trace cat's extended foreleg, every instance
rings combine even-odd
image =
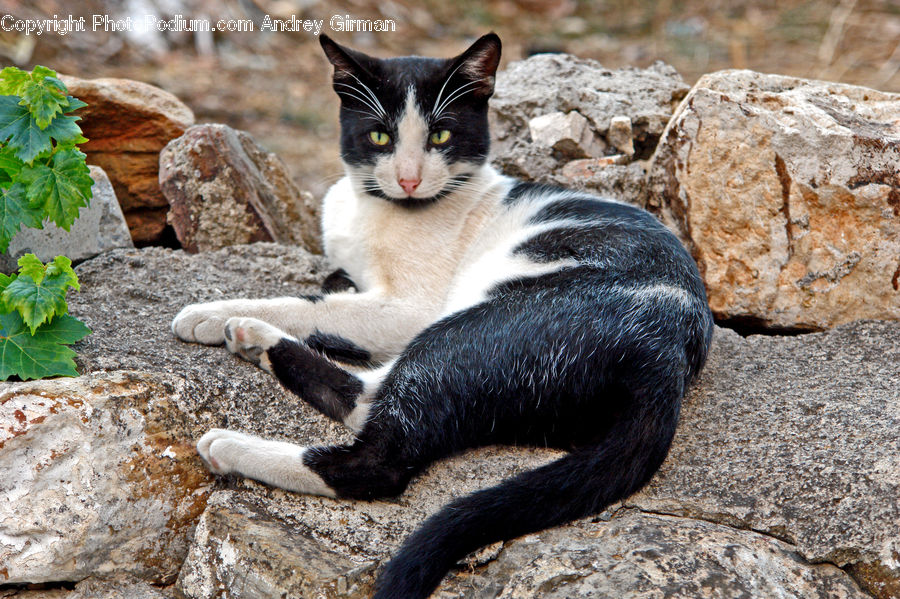
[[[387,367],[358,374],[350,373],[304,343],[268,323],[252,318],[235,317],[228,320],[225,326],[226,345],[229,350],[256,364],[275,375],[281,383],[323,414],[356,430],[360,430],[368,415],[370,399],[380,384]]]
[[[354,350],[363,349],[371,360],[382,362],[396,356],[414,336],[435,318],[439,307],[430,308],[426,301],[386,296],[377,292],[372,291],[363,293],[336,293],[313,299],[291,297],[257,300],[228,300],[187,306],[177,315],[172,324],[174,334],[183,340],[215,345],[225,341],[225,323],[231,317],[247,317],[262,320],[311,345],[320,344],[327,348],[340,345],[337,341],[346,342],[346,346]],[[366,356],[362,352],[354,351],[354,355]]]

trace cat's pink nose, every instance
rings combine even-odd
[[[404,190],[408,194],[412,194],[414,190],[418,187],[421,182],[421,179],[399,179],[398,183]]]

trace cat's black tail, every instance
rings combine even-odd
[[[453,501],[429,519],[407,539],[377,581],[374,599],[423,599],[428,597],[456,562],[470,552],[484,545],[534,532],[600,512],[609,505],[634,493],[646,484],[664,460],[676,428],[681,394],[680,390],[662,397],[643,397],[632,404],[631,414],[624,415],[600,443],[580,448],[543,467],[525,472],[498,485]]]

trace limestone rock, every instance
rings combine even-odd
[[[262,149],[247,133],[222,125],[197,125],[168,144],[160,156],[160,185],[171,207],[169,219],[182,246],[190,252],[215,250],[225,246],[260,241],[272,241],[300,245],[317,253],[322,252],[318,226],[318,207],[308,192],[300,191],[293,182],[284,164],[277,156]]]
[[[583,190],[603,196],[609,197],[642,206],[645,191],[646,161],[637,161],[629,162],[627,156],[619,154],[601,158],[574,160],[568,163],[556,174],[547,178],[548,182],[555,183],[569,189]]]
[[[72,591],[63,588],[35,590],[19,589],[10,588],[8,591],[0,590],[0,599],[175,599],[172,586],[158,587],[136,578],[125,576],[118,576],[111,578],[89,578],[79,582]]]
[[[611,145],[626,156],[632,156],[634,153],[633,134],[631,119],[627,116],[616,116],[611,119],[607,137]]]
[[[166,224],[165,215],[168,206],[158,186],[159,153],[169,140],[179,136],[194,123],[194,116],[191,110],[173,95],[149,84],[131,80],[106,78],[88,80],[62,76],[70,94],[89,104],[77,113],[82,119],[80,124],[89,142],[80,147],[88,156],[88,162],[102,167],[109,177],[136,242],[149,243],[158,240]]]
[[[581,521],[575,524],[526,536],[508,543],[493,562],[470,574],[461,572],[449,582],[446,596],[563,599],[585,599],[626,596],[630,599],[654,599],[660,597],[779,597],[787,599],[869,598],[841,569],[829,564],[812,565],[800,558],[788,543],[756,533],[702,521],[624,510],[608,522]],[[459,588],[459,595],[450,593]]]
[[[64,255],[77,262],[93,257],[102,252],[114,248],[133,247],[133,243],[126,223],[110,182],[104,171],[99,167],[91,165],[90,175],[94,181],[92,188],[93,196],[88,207],[80,210],[79,216],[68,232],[47,220],[43,229],[24,228],[11,239],[7,254],[0,255],[0,271],[8,273],[18,269],[17,259],[27,253],[33,253],[45,263],[58,255]]]
[[[602,158],[604,154],[620,153],[637,160],[649,158],[674,109],[689,89],[674,68],[659,62],[646,69],[626,68],[615,70],[605,69],[595,61],[562,54],[541,54],[511,64],[497,75],[495,93],[490,104],[493,164],[507,174],[531,180],[585,189],[603,194],[626,193],[618,198],[642,206],[644,202],[642,184],[637,184],[627,169],[612,169],[596,180],[569,180],[561,170],[573,159],[591,157]],[[553,151],[549,145],[530,141],[529,123],[535,118],[554,113],[570,114],[574,111],[585,118],[594,149],[580,153]],[[623,118],[633,127],[630,135],[625,132]]]
[[[195,453],[186,421],[191,417],[179,406],[181,389],[178,380],[161,375],[120,372],[82,377],[2,385],[0,399],[0,491],[5,499],[0,508],[0,564],[0,583],[27,583],[82,579],[91,574],[129,573],[151,582],[164,583],[173,581],[185,556],[194,521],[204,509],[211,479]]]
[[[646,490],[626,503],[649,511],[690,517],[761,532],[788,542],[808,563],[830,562],[850,571],[876,598],[900,597],[900,501],[900,455],[897,432],[900,422],[900,322],[857,322],[823,333],[786,337],[752,336],[745,339],[730,330],[717,329],[710,358],[699,383],[686,399],[674,445],[663,467]]]
[[[697,260],[705,280],[712,309],[717,317],[782,329],[820,329],[862,318],[900,319],[900,96],[859,87],[741,71],[725,71],[702,76],[674,115],[654,159],[650,177],[652,191],[651,204],[680,233]]]
[[[606,69],[596,61],[563,54],[539,54],[525,60],[514,62],[497,74],[495,92],[490,105],[491,123],[497,154],[502,156],[511,143],[526,136],[529,121],[536,116],[556,112],[566,113],[576,110],[587,119],[594,132],[605,138],[609,132],[610,119],[625,115],[632,121],[634,144],[639,157],[646,158],[650,156],[672,113],[689,88],[671,66],[658,62],[646,69],[628,67],[616,70]]]
[[[351,556],[345,556],[326,547],[311,535],[290,528],[255,505],[253,496],[217,491],[199,522],[196,532],[196,541],[179,576],[177,587],[181,597],[211,599],[220,596],[221,589],[227,589],[230,597],[319,597],[323,598],[356,597],[363,599],[373,591],[375,563],[365,560],[354,562]]]
[[[571,158],[582,158],[603,155],[603,145],[596,140],[593,132],[588,125],[587,120],[576,111],[572,111],[567,114],[560,112],[556,112],[543,115],[531,119],[528,124],[532,141],[537,145],[551,148],[561,155]]]

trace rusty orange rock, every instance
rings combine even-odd
[[[815,330],[858,319],[900,319],[900,100],[900,96],[858,87],[742,71],[726,71],[703,76],[684,100],[664,133],[650,171],[650,205],[680,234],[696,258],[705,279],[711,307],[718,318],[780,329]]]
[[[109,78],[87,80],[62,76],[70,94],[89,104],[77,113],[82,119],[80,125],[89,141],[80,148],[88,155],[87,162],[102,167],[110,178],[135,242],[141,245],[158,241],[166,224],[167,203],[160,190],[158,181],[159,153],[170,140],[179,136],[194,123],[194,116],[191,110],[173,95],[152,85],[132,80]]]

